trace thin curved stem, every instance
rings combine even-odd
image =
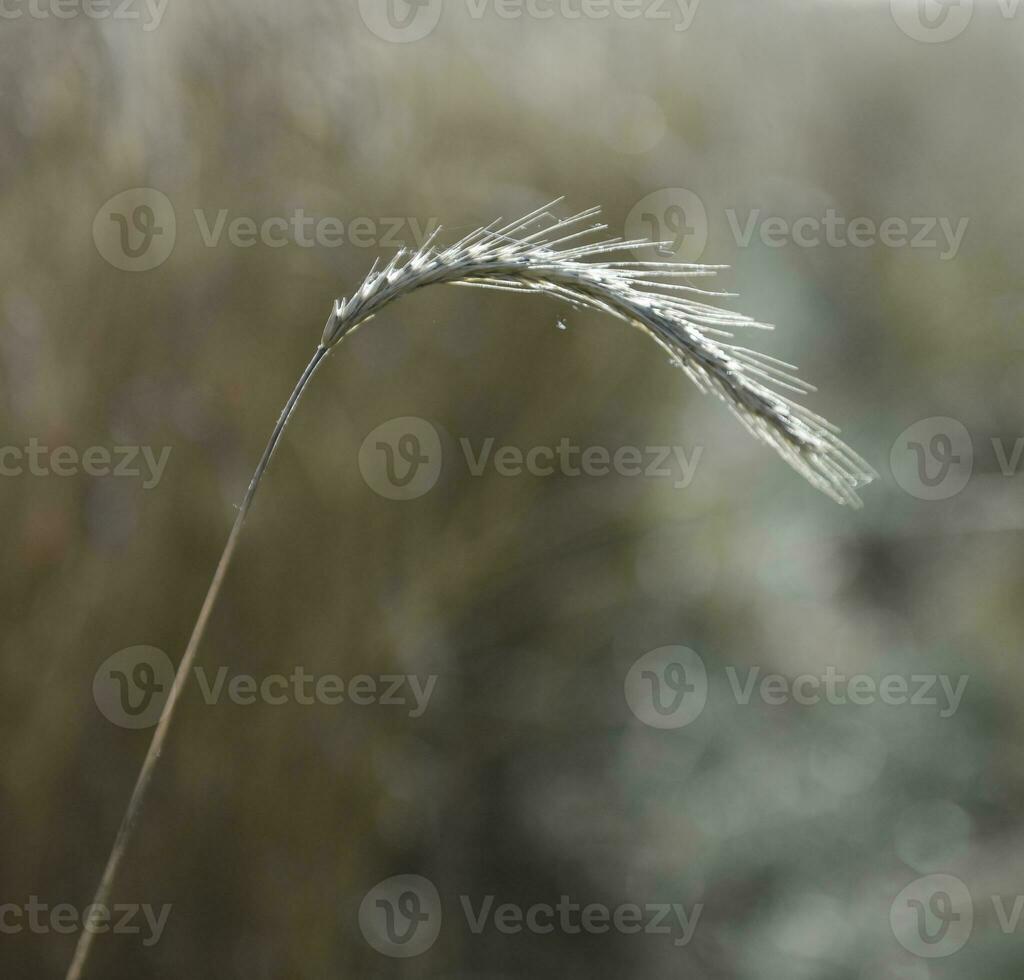
[[[211,614],[220,592],[244,523],[260,483],[288,422],[309,382],[330,348],[320,346],[302,374],[280,415],[242,501],[186,647],[128,804],[91,906],[106,907],[122,859],[141,810],[159,758],[164,747],[177,705],[188,679]],[[89,955],[95,933],[84,924],[65,980],[80,980]]]
[[[336,300],[323,332],[321,343],[284,407],[240,507],[157,726],[93,903],[105,906],[179,700],[256,491],[288,421],[310,379],[328,350],[390,303],[415,290],[435,284],[450,284],[548,295],[577,307],[605,312],[643,330],[671,356],[672,363],[686,371],[701,390],[717,394],[755,437],[772,447],[809,482],[841,504],[861,506],[856,490],[877,476],[870,466],[839,439],[839,430],[785,394],[804,394],[814,389],[790,374],[794,366],[731,342],[734,327],[767,327],[747,317],[711,306],[699,299],[724,295],[697,289],[688,280],[714,274],[721,266],[608,260],[609,255],[636,248],[671,244],[614,238],[564,247],[566,243],[606,228],[595,224],[582,232],[562,233],[599,213],[595,208],[561,220],[548,214],[556,201],[500,228],[500,220],[477,230],[450,247],[438,250],[431,246],[436,232],[411,256],[401,250],[379,272],[376,261],[359,289],[348,300]],[[94,934],[84,928],[65,980],[80,980]],[[542,230],[530,231],[543,221]]]

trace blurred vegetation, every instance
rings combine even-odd
[[[1024,894],[1022,728],[1021,479],[1002,476],[990,441],[1024,435],[1020,161],[1021,24],[980,8],[966,34],[942,46],[918,43],[896,28],[887,4],[705,1],[687,32],[644,20],[475,19],[451,0],[435,32],[414,44],[386,43],[365,27],[355,3],[268,4],[170,0],[157,30],[130,21],[25,17],[0,23],[0,411],[2,445],[173,447],[158,487],[119,477],[2,477],[0,683],[0,903],[88,903],[151,734],[113,726],[93,703],[93,675],[114,651],[146,643],[179,657],[254,462],[330,308],[391,245],[206,247],[194,217],[293,215],[441,220],[452,236],[566,193],[569,207],[603,204],[615,234],[645,194],[680,186],[698,193],[710,215],[705,260],[734,266],[721,280],[742,310],[781,327],[750,344],[798,364],[822,391],[811,400],[883,474],[858,513],[838,509],[745,435],[721,403],[702,397],[647,339],[602,316],[479,290],[428,290],[391,308],[340,346],[316,379],[265,482],[199,659],[241,673],[437,674],[435,699],[419,719],[386,707],[205,704],[195,690],[185,700],[114,900],[174,905],[163,939],[148,949],[134,936],[100,936],[90,977],[666,977],[806,980],[1019,977],[1024,944],[999,929],[987,896]],[[705,447],[689,488],[662,479],[472,476],[454,465],[425,497],[400,503],[371,492],[356,465],[364,435],[397,415],[430,419],[451,449],[464,437],[501,444]],[[473,935],[459,916],[461,894],[512,902],[703,903],[693,943],[677,949],[665,936]],[[725,680],[726,665],[769,673],[968,674],[967,694],[952,718],[926,707],[736,704]],[[969,218],[956,259],[929,249],[738,246],[725,211],[815,216],[827,205],[848,216]],[[936,871],[960,876],[979,907],[971,942],[948,960],[911,957],[889,932],[889,902],[911,879]],[[445,899],[446,924],[430,952],[409,960],[383,958],[359,935],[358,903],[379,880],[402,872],[427,876]],[[622,680],[640,654],[669,643],[698,650],[712,679],[708,710],[691,726],[658,732],[631,715]],[[933,415],[960,419],[975,440],[974,477],[959,495],[931,502],[904,492],[889,472],[890,450],[904,428]],[[141,185],[166,193],[178,218],[174,253],[153,271],[115,269],[93,245],[92,220],[111,196]],[[74,936],[0,934],[0,976],[63,976]]]

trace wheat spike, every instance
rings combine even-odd
[[[373,268],[351,298],[336,301],[323,333],[322,346],[329,349],[388,304],[419,288],[438,283],[547,294],[574,305],[606,312],[645,332],[669,353],[672,363],[684,370],[701,390],[716,393],[756,438],[770,445],[809,482],[841,504],[860,507],[857,489],[875,478],[873,469],[840,439],[838,429],[785,394],[805,395],[816,389],[794,375],[794,366],[732,342],[735,329],[771,327],[704,301],[730,295],[699,289],[688,280],[711,276],[723,267],[665,262],[610,261],[606,258],[633,249],[668,243],[595,238],[607,225],[589,222],[601,213],[597,207],[560,220],[550,215],[557,200],[501,228],[496,221],[446,248],[434,247],[437,230],[421,248],[409,254],[401,251],[382,269]]]

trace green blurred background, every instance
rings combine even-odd
[[[209,672],[435,676],[433,695],[420,717],[389,704],[209,703],[190,685],[113,899],[173,907],[159,943],[131,934],[98,937],[90,978],[612,977],[760,980],[1019,978],[1024,956],[1019,930],[999,918],[1024,891],[1021,482],[1014,448],[1024,433],[1024,299],[1020,261],[1024,9],[770,0],[611,6],[514,6],[457,0],[382,3],[168,0],[160,10],[8,2],[0,32],[0,444],[171,449],[161,478],[11,473],[1,477],[0,904],[88,904],[152,731],[113,724],[94,699],[94,679],[115,652],[147,644],[178,660],[253,466],[283,402],[317,342],[333,298],[353,291],[373,261],[440,220],[446,241],[564,194],[568,210],[602,204],[614,235],[662,227],[681,255],[723,264],[732,307],[779,326],[746,342],[799,365],[821,391],[809,399],[881,473],[859,513],[835,506],[744,433],[722,404],[700,394],[649,340],[612,319],[510,294],[436,288],[405,299],[346,340],[318,374],[265,481],[199,658]],[[663,934],[473,934],[461,908],[495,903],[677,903],[702,912],[686,946]],[[517,446],[682,447],[700,460],[687,487],[665,477],[471,474],[459,440]],[[968,677],[960,706],[739,702],[728,679],[763,674]],[[969,221],[960,245],[817,245],[738,240],[750,216],[819,220],[830,208],[846,218]],[[436,886],[445,913],[437,942],[415,958],[382,956],[359,928],[359,906],[379,881],[418,874]],[[710,678],[706,709],[688,724],[658,730],[630,711],[623,689],[639,656],[669,644],[696,651]],[[394,417],[426,419],[444,448],[439,480],[416,500],[378,494],[358,461],[365,436]],[[891,920],[904,887],[932,873],[957,876],[973,899],[973,932],[948,956],[969,909],[960,903],[947,946],[900,942]],[[204,224],[296,216],[340,220],[341,242],[205,243]],[[76,936],[28,928],[0,933],[2,977],[62,977]],[[117,250],[107,201],[138,187],[153,189],[124,212],[133,235],[151,229],[153,269]]]

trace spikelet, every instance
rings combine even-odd
[[[380,270],[376,263],[354,296],[336,301],[323,333],[322,346],[328,349],[391,302],[421,287],[441,283],[550,295],[576,306],[606,312],[642,330],[669,353],[672,363],[684,370],[702,391],[711,391],[724,401],[754,437],[770,445],[809,482],[841,504],[860,507],[857,489],[876,477],[870,466],[840,440],[838,429],[786,395],[806,395],[816,389],[795,376],[796,367],[733,342],[734,329],[771,327],[704,301],[731,295],[693,287],[690,280],[714,275],[722,267],[655,261],[608,261],[608,256],[643,247],[655,247],[669,243],[596,238],[608,226],[588,223],[601,213],[596,207],[564,219],[552,218],[550,211],[561,199],[501,227],[498,220],[446,248],[434,247],[439,228],[412,254],[401,251]]]

